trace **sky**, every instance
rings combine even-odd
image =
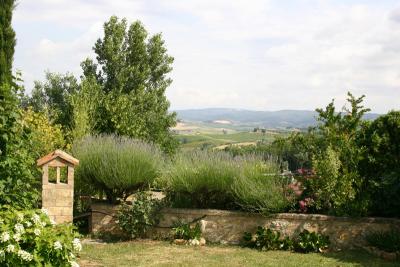
[[[357,96],[366,95],[365,105],[378,113],[384,113],[392,109],[400,109],[400,1],[384,0],[355,1],[351,0],[186,0],[19,0],[13,19],[13,25],[17,35],[17,41],[14,68],[22,71],[27,93],[31,91],[34,80],[44,80],[45,71],[64,73],[71,72],[79,77],[81,73],[80,62],[87,57],[95,58],[92,48],[96,40],[102,36],[103,23],[113,15],[127,18],[129,22],[140,20],[151,34],[162,32],[169,54],[175,58],[171,75],[173,82],[166,92],[173,110],[182,109],[218,107],[259,110],[271,110],[294,109],[310,110],[325,106],[334,98],[339,109],[344,105],[348,90]]]

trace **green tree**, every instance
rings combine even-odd
[[[100,87],[92,75],[87,78],[84,78],[81,83],[81,90],[77,93],[72,96],[71,100],[73,107],[73,120],[74,127],[72,131],[72,137],[74,140],[78,140],[94,132],[98,121],[102,119],[97,117],[98,114],[96,112],[99,107],[99,104],[102,100],[102,92]]]
[[[32,96],[27,104],[33,107],[34,112],[46,112],[51,122],[56,125],[57,124],[61,125],[65,135],[69,135],[69,132],[74,128],[73,109],[71,99],[73,95],[79,92],[80,87],[76,78],[70,73],[63,74],[46,72],[46,79],[44,82],[36,81],[32,92]]]
[[[157,34],[148,38],[148,33],[142,24],[138,20],[128,27],[126,19],[120,20],[114,16],[104,24],[104,37],[96,42],[93,49],[97,56],[97,64],[88,58],[81,64],[85,78],[94,77],[102,89],[102,97],[98,105],[96,118],[102,118],[96,121],[95,132],[100,133],[113,133],[121,135],[125,135],[155,143],[160,144],[164,151],[172,152],[178,143],[173,139],[169,130],[176,122],[176,113],[168,113],[169,103],[165,96],[165,92],[172,81],[167,75],[172,69],[173,58],[168,55],[161,34]]]
[[[31,169],[34,163],[34,160],[27,149],[29,140],[29,130],[21,123],[21,113],[18,95],[21,91],[21,87],[17,84],[20,80],[12,75],[12,64],[15,42],[15,34],[11,26],[11,22],[14,5],[14,1],[8,0],[0,1],[0,88],[0,210],[6,205],[10,205],[18,207],[29,207],[37,205],[38,192],[31,187],[35,182]]]
[[[313,191],[317,193],[317,203],[320,204],[319,208],[333,214],[340,215],[362,215],[367,212],[368,204],[368,199],[363,187],[363,178],[359,172],[359,166],[360,162],[363,157],[364,149],[357,145],[357,136],[363,124],[363,115],[370,110],[362,106],[364,95],[358,98],[354,97],[349,91],[347,100],[351,108],[344,107],[342,112],[337,112],[333,101],[324,109],[316,109],[319,115],[317,119],[320,123],[317,129],[322,138],[318,149],[314,156],[313,166],[316,167],[317,176],[320,181],[315,183]],[[321,190],[325,190],[323,194],[319,193]]]
[[[372,122],[365,125],[360,133],[358,138],[359,146],[364,148],[364,156],[361,162],[359,170],[365,178],[365,184],[364,186],[372,197],[372,213],[381,216],[393,216],[400,217],[400,111],[392,111],[381,116]]]
[[[13,61],[14,49],[16,43],[15,34],[11,24],[12,18],[12,13],[14,8],[15,2],[14,0],[1,0],[0,3],[0,84],[12,84],[12,65]]]

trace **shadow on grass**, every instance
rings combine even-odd
[[[335,252],[331,252],[322,254],[324,257],[331,258],[343,263],[349,263],[354,264],[360,266],[384,266],[391,267],[400,266],[400,261],[387,261],[372,255],[362,250],[349,250],[347,251]]]

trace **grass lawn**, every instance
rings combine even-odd
[[[126,242],[102,244],[85,244],[79,262],[82,267],[87,266],[110,266],[114,267],[121,266],[238,266],[283,266],[287,267],[292,266],[346,266],[399,266],[400,262],[387,262],[360,251],[351,251],[335,253],[317,254],[303,254],[280,251],[273,251],[263,252],[232,246],[226,246],[214,245],[202,247],[179,246],[160,241],[135,241],[131,242]]]

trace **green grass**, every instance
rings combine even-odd
[[[79,262],[82,267],[89,266],[176,266],[231,266],[235,267],[244,266],[286,266],[284,267],[297,266],[385,266],[390,267],[399,266],[399,262],[386,262],[361,251],[350,251],[334,253],[318,254],[304,254],[281,251],[275,251],[261,252],[254,250],[232,246],[218,246],[214,245],[202,247],[179,246],[159,241],[136,241],[134,242],[125,242],[109,244],[97,244],[85,245]]]

